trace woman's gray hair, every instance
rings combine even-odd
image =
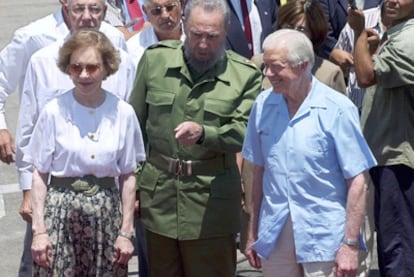
[[[184,17],[186,18],[185,22],[188,22],[188,18],[190,17],[192,10],[196,8],[196,7],[200,7],[204,10],[210,12],[212,12],[217,10],[221,11],[221,12],[223,16],[223,20],[225,27],[226,31],[229,23],[230,17],[230,13],[229,8],[226,1],[222,0],[188,0],[186,1],[185,2],[184,13]]]
[[[287,49],[288,53],[287,58],[289,62],[292,66],[298,65],[304,62],[308,62],[307,70],[310,73],[313,66],[315,62],[315,56],[312,43],[306,35],[301,32],[295,30],[287,29],[281,29],[271,34],[264,40],[263,45],[263,49],[271,49],[277,47],[283,47]]]

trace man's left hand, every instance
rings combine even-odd
[[[175,137],[181,145],[192,145],[196,143],[200,138],[203,134],[203,128],[200,124],[190,121],[186,121],[181,123],[174,129],[175,133]]]
[[[335,261],[334,272],[334,277],[354,277],[357,275],[358,267],[358,256],[359,250],[357,247],[344,244],[342,244],[337,253]]]

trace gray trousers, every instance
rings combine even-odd
[[[32,272],[33,262],[31,250],[32,238],[32,225],[31,223],[27,223],[25,236],[24,241],[23,252],[21,258],[18,275],[20,277],[30,277],[32,276]]]

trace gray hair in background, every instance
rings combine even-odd
[[[187,20],[184,21],[188,23],[188,18],[190,17],[191,13],[192,10],[197,7],[201,7],[202,9],[206,11],[211,12],[218,10],[223,14],[223,20],[225,27],[226,31],[229,23],[230,17],[230,13],[229,8],[226,1],[222,0],[186,0],[185,3],[184,12],[184,16]]]
[[[73,0],[68,0],[66,1],[68,5],[69,6],[72,4]],[[106,0],[100,0],[100,1],[104,7],[106,4]],[[65,1],[62,1],[60,0],[61,3]]]
[[[288,53],[288,61],[294,66],[298,65],[304,62],[308,62],[308,68],[309,74],[315,62],[315,56],[312,43],[306,35],[301,32],[295,30],[287,29],[281,29],[267,36],[263,43],[263,50],[270,49],[277,47],[282,47],[287,49]]]
[[[152,3],[152,1],[150,0],[143,0],[143,2],[142,2],[145,7],[149,7]]]

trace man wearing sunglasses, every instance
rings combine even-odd
[[[67,31],[64,36],[44,47],[32,55],[28,63],[22,87],[20,102],[19,118],[16,133],[16,165],[19,175],[19,184],[24,193],[21,209],[22,216],[28,223],[25,239],[20,272],[20,276],[31,276],[32,260],[30,248],[32,240],[31,223],[31,201],[30,196],[32,180],[32,172],[30,164],[23,162],[22,151],[27,146],[39,113],[45,104],[54,97],[73,87],[73,82],[59,70],[56,64],[59,49],[63,42],[71,33],[81,29],[101,30],[119,50],[123,61],[117,73],[109,77],[103,85],[105,89],[118,94],[121,98],[126,99],[130,89],[127,82],[132,82],[135,71],[135,64],[125,64],[129,60],[127,54],[123,49],[127,48],[122,33],[110,25],[102,22],[106,11],[106,5],[104,0],[71,0],[62,2],[62,13],[67,23],[63,26]]]
[[[240,175],[236,162],[236,153],[240,152],[249,113],[253,102],[260,90],[261,73],[243,57],[231,51],[225,51],[225,42],[229,19],[229,9],[225,0],[192,0],[185,3],[183,22],[186,38],[184,42],[167,40],[149,47],[144,53],[138,66],[137,74],[130,100],[140,121],[148,157],[138,178],[141,218],[146,230],[147,245],[150,276],[160,277],[177,276],[234,276],[236,268],[236,245],[235,236],[240,227],[240,210],[241,194]]]
[[[184,40],[184,34],[182,30],[181,20],[182,10],[182,3],[178,0],[145,0],[142,9],[151,25],[140,32],[131,37],[127,42],[128,51],[133,58],[134,62],[138,63],[145,49],[151,45],[163,40]]]

